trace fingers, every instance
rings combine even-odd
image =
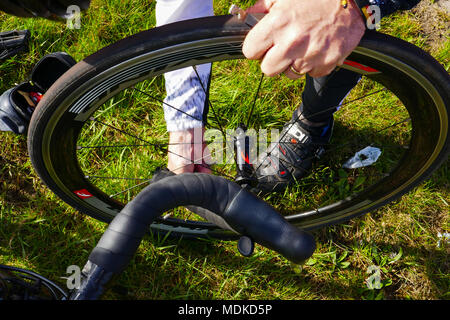
[[[350,10],[343,10],[338,2],[331,3],[327,0],[317,0],[313,1],[301,0],[259,0],[254,6],[248,9],[247,13],[263,12],[267,13],[249,32],[243,44],[243,53],[248,59],[261,60],[261,69],[264,74],[272,76],[282,73],[292,79],[297,79],[306,73],[314,77],[321,77],[329,74],[338,66],[343,64],[345,58],[355,47],[364,33],[364,26],[359,26],[362,17],[356,15],[357,11]],[[292,64],[296,70],[289,69]]]
[[[295,64],[291,64],[283,73],[284,73],[284,75],[290,79],[295,80],[303,77],[309,70],[306,72],[300,71],[293,65]]]
[[[292,63],[295,58],[304,55],[308,41],[307,37],[298,36],[293,33],[287,33],[282,31],[286,28],[285,23],[281,21],[286,14],[278,8],[273,10],[259,21],[249,32],[245,39],[243,46],[243,53],[248,59],[255,60],[261,60],[261,71],[268,76],[274,76],[283,73]],[[262,11],[270,8],[275,1],[273,0],[261,0],[249,11],[254,12]],[[289,75],[293,78],[299,78],[293,73],[289,71]]]
[[[343,60],[340,54],[329,54],[325,57],[321,56],[323,58],[315,60],[314,67],[307,73],[312,77],[321,77],[325,76],[329,74],[334,70],[336,69],[336,67],[343,64]]]
[[[243,53],[247,59],[258,60],[262,58],[268,50],[273,46],[272,34],[274,33],[268,32],[271,23],[268,23],[269,17],[270,16],[266,16],[258,22],[249,32],[246,37],[243,44]]]
[[[337,64],[335,63],[329,63],[325,64],[323,63],[319,63],[307,73],[314,78],[321,77],[325,76],[329,74],[335,69]]]
[[[283,49],[284,48],[279,45],[272,47],[267,51],[262,60],[260,66],[261,70],[265,75],[269,76],[273,76],[277,75],[281,73],[285,70],[289,68],[292,63],[292,59],[289,58],[285,53]]]
[[[339,66],[343,64],[345,60],[348,55],[343,56],[340,54],[338,54],[339,50],[330,50],[334,53],[329,53],[325,55],[320,54],[320,52],[309,56],[309,61],[306,62],[303,57],[295,59],[295,60],[284,73],[288,78],[293,79],[297,79],[303,75],[308,74],[312,77],[316,78],[325,76],[329,74]]]

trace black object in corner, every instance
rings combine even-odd
[[[28,44],[30,36],[30,30],[11,30],[13,31],[0,32],[0,61],[8,58],[18,54],[22,52],[26,52],[28,49]]]
[[[21,83],[15,87],[4,92],[0,97],[0,131],[10,131],[19,134],[25,134],[33,112],[42,97],[49,88],[68,70],[77,63],[71,56],[63,52],[57,52],[46,55],[36,64],[31,73],[30,79]]]

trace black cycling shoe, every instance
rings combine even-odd
[[[31,32],[28,30],[14,30],[12,31],[0,32],[0,61],[8,58],[17,54],[28,50],[28,44]]]
[[[259,157],[258,162],[255,166],[258,180],[257,190],[265,193],[282,191],[290,184],[302,178],[307,175],[312,166],[314,161],[319,158],[323,154],[325,147],[330,141],[333,129],[333,119],[331,116],[330,120],[319,123],[315,123],[305,120],[292,120],[285,124],[280,135],[280,140],[276,143]]]

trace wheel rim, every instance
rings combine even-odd
[[[100,125],[103,129],[96,128],[97,137],[106,136],[104,129],[113,127],[112,123],[107,123],[98,117],[94,110],[100,105],[107,106],[103,114],[114,106],[109,98],[124,88],[139,82],[143,78],[148,77],[148,72],[161,75],[161,65],[174,63],[172,59],[179,52],[192,54],[187,61],[203,62],[195,57],[206,57],[212,61],[241,57],[240,45],[243,37],[231,37],[180,45],[167,52],[162,50],[131,59],[114,68],[106,70],[101,76],[108,79],[108,83],[104,82],[100,85],[93,85],[96,79],[87,82],[78,91],[71,94],[46,129],[47,144],[43,146],[44,162],[51,176],[74,200],[94,209],[107,220],[114,216],[133,195],[130,191],[139,192],[139,186],[145,186],[151,177],[144,175],[114,175],[96,174],[89,170],[97,154],[80,161],[79,153],[87,150],[100,149],[89,144],[80,144],[80,137],[93,137],[91,133],[80,135],[80,131],[87,123]],[[427,170],[442,148],[446,135],[447,127],[444,103],[427,80],[416,71],[393,58],[376,56],[381,54],[364,48],[358,48],[349,60],[382,72],[370,74],[366,77],[392,86],[407,108],[399,120],[380,127],[391,131],[394,124],[409,125],[408,142],[393,146],[396,150],[403,149],[403,153],[396,156],[401,165],[390,166],[392,175],[364,192],[354,195],[343,193],[338,195],[346,200],[318,205],[287,216],[288,220],[305,228],[310,229],[371,210],[386,200],[403,192]],[[205,234],[216,229],[213,225],[202,222],[193,222],[170,218],[159,222],[153,227],[165,231],[178,231],[182,233]],[[393,69],[402,70],[403,76],[421,87],[416,90],[422,93],[423,105],[419,106],[412,104],[413,97],[397,84],[389,82],[393,79],[386,75]],[[101,177],[106,178],[118,186],[117,181],[141,181],[126,191],[126,199],[117,200],[116,196],[125,194],[123,187],[119,188],[120,193],[107,190],[104,186],[96,187],[92,180]],[[422,115],[430,109],[430,100],[438,111],[430,115],[436,117],[441,126],[432,132],[423,132]],[[362,182],[356,177],[348,174],[340,176],[340,169],[336,166],[337,182],[354,179],[350,188]],[[57,146],[67,146],[71,152],[64,155],[55,156],[51,151]],[[162,157],[155,160],[153,165],[142,167],[150,171],[165,163]],[[140,148],[154,144],[153,140],[132,138],[141,142]],[[417,155],[424,159],[415,159],[408,170],[402,167]],[[272,197],[272,204],[279,207],[282,212],[286,211],[283,207],[286,203],[273,203]],[[60,169],[62,162],[72,169],[63,172]],[[275,122],[278,128],[288,119],[280,119]],[[424,143],[427,138],[437,142],[434,146]],[[160,131],[164,125],[160,113],[158,119]],[[310,176],[325,168],[319,164]],[[89,85],[91,89],[80,98],[77,92],[84,92]],[[381,192],[386,183],[392,192]],[[125,133],[123,129],[113,128],[115,132]],[[389,184],[401,177],[402,182],[396,181],[395,186]],[[148,160],[152,155],[139,154]],[[120,143],[111,147],[102,149],[116,149]],[[159,57],[156,62],[148,56]],[[130,148],[133,144],[126,142],[126,148]],[[177,66],[184,66],[189,62],[185,61]],[[362,148],[357,148],[348,153],[354,153]],[[175,69],[173,65],[163,71]],[[101,163],[98,167],[109,167]],[[437,119],[429,119],[435,124]],[[394,130],[390,137],[396,136]],[[413,175],[410,170],[417,170]],[[342,182],[344,190],[347,186]],[[127,157],[123,152],[121,157]],[[105,157],[110,156],[106,151]],[[408,119],[412,119],[412,126]],[[366,85],[363,81],[360,86]],[[302,196],[307,197],[303,191]]]

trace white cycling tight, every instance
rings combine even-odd
[[[211,69],[211,64],[204,64],[196,67],[197,72],[191,67],[186,68],[166,73],[165,78],[166,95],[163,106],[167,128],[167,131],[178,131],[196,128],[203,126],[203,114],[205,109],[206,91]],[[157,26],[184,20],[214,15],[212,0],[157,0],[156,7],[156,22]]]

